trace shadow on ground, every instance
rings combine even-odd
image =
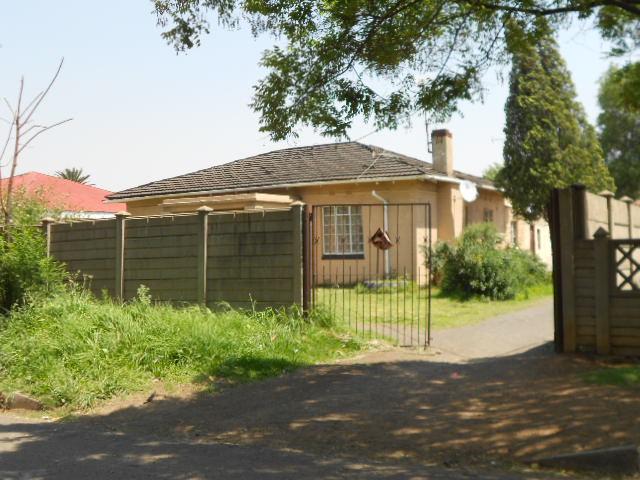
[[[426,361],[416,355],[414,360],[393,361],[393,352],[379,355],[374,363],[344,364],[313,367],[262,382],[243,385],[213,395],[202,392],[187,398],[168,398],[102,415],[88,416],[70,424],[58,424],[54,433],[49,426],[24,424],[24,429],[34,429],[31,439],[0,450],[0,464],[4,470],[34,458],[45,458],[52,446],[64,444],[66,436],[90,431],[91,442],[77,441],[74,464],[102,462],[115,468],[140,468],[147,458],[150,464],[184,469],[185,474],[165,478],[197,478],[216,466],[229,469],[215,472],[225,478],[251,478],[246,472],[252,471],[251,459],[266,447],[280,453],[271,455],[275,464],[255,478],[280,478],[312,476],[318,478],[349,478],[350,474],[372,478],[400,478],[410,474],[409,470],[395,471],[380,467],[379,475],[357,473],[341,461],[408,461],[406,469],[415,463],[460,467],[483,468],[496,461],[502,465],[536,456],[636,443],[640,440],[640,401],[637,390],[586,385],[580,374],[596,367],[586,358],[552,354],[550,343],[521,354],[460,364]],[[314,454],[313,460],[304,461],[297,467],[286,455]],[[242,444],[240,452],[220,443]],[[440,477],[435,472],[424,478],[459,478],[452,475]],[[20,478],[6,474],[2,478]]]

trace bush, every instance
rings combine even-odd
[[[46,256],[46,240],[42,232],[38,227],[28,226],[12,226],[0,236],[0,307],[6,312],[17,304],[24,303],[25,299],[30,295],[60,290],[65,275],[63,267],[54,260]]]
[[[46,215],[55,215],[56,210],[49,206],[45,193],[40,190],[29,194],[23,189],[16,189],[13,194],[12,224],[5,226],[0,233],[0,308],[2,312],[6,312],[16,305],[24,303],[28,296],[49,291],[59,291],[62,287],[65,277],[64,268],[54,260],[46,256],[46,239],[41,229],[37,226]]]
[[[473,296],[478,296],[495,300],[511,299],[535,285],[545,282],[548,276],[544,264],[536,257],[515,247],[501,248],[501,238],[493,224],[486,223],[470,226],[457,241],[451,244],[440,244],[436,247],[433,259],[433,275],[440,283],[443,293],[467,298]]]

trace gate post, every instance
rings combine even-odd
[[[563,350],[566,353],[575,352],[576,348],[576,339],[575,292],[574,247],[575,240],[572,193],[570,189],[565,189],[558,192],[558,201],[559,207],[558,218],[560,219],[559,230],[559,234],[561,285],[562,298]]]
[[[304,264],[303,260],[304,252],[303,232],[305,224],[303,221],[303,211],[302,204],[296,204],[291,207],[291,226],[292,230],[293,280],[292,290],[293,303],[303,309],[304,303],[303,286],[304,282],[303,277],[303,270]]]
[[[213,209],[206,206],[202,206],[197,209],[198,217],[198,231],[197,250],[198,254],[197,263],[197,302],[203,306],[206,306],[207,302],[207,291],[208,235],[208,215]]]
[[[302,308],[305,313],[309,312],[311,307],[311,244],[310,240],[311,236],[311,219],[309,209],[307,205],[304,205],[302,210],[303,222],[303,273],[303,291]]]
[[[116,249],[115,256],[115,276],[114,295],[116,299],[123,300],[124,296],[124,267],[126,218],[131,214],[125,211],[121,211],[115,214],[116,219],[115,226],[116,231],[115,236]]]
[[[595,304],[596,338],[596,350],[598,354],[604,355],[608,355],[611,349],[610,334],[609,301],[610,276],[609,267],[610,262],[609,247],[609,240],[610,236],[608,232],[601,227],[594,233],[595,286]]]

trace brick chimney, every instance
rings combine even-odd
[[[452,135],[450,131],[446,129],[441,129],[432,131],[432,147],[433,165],[435,170],[442,174],[449,176],[453,176],[453,144]]]

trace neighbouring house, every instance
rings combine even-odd
[[[505,241],[536,253],[548,266],[552,265],[548,225],[543,221],[530,224],[514,216],[509,202],[490,180],[457,171],[454,167],[452,134],[447,130],[437,130],[432,133],[433,164],[374,146],[350,142],[290,148],[266,153],[124,190],[107,196],[110,202],[126,202],[128,212],[135,216],[157,215],[191,212],[204,205],[216,211],[288,208],[293,202],[302,202],[314,211],[314,273],[329,279],[353,268],[359,277],[361,268],[366,277],[384,268],[386,274],[400,275],[405,272],[425,271],[424,245],[427,241],[450,240],[459,236],[468,224],[491,221],[504,236]],[[385,229],[390,244],[402,243],[405,247],[386,254],[384,267],[380,267],[380,251],[370,246]],[[470,202],[464,200],[461,188],[469,188],[471,182],[477,191],[477,198]]]
[[[111,202],[105,204],[105,197],[113,192],[87,184],[83,184],[58,177],[36,172],[29,172],[14,176],[13,185],[13,190],[18,193],[37,197],[42,200],[58,215],[63,218],[101,219],[113,217],[116,212],[126,209],[125,203]],[[5,177],[0,183],[3,193],[6,192],[8,181]]]

